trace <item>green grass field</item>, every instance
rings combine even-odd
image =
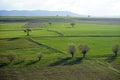
[[[0,80],[119,80],[120,78],[120,52],[118,52],[118,56],[117,57],[113,57],[112,47],[117,44],[120,45],[120,26],[118,25],[100,24],[84,23],[76,22],[74,27],[70,26],[70,22],[50,22],[52,23],[50,26],[48,22],[40,22],[38,21],[34,23],[26,22],[0,22]],[[85,58],[82,58],[82,54],[78,51],[78,46],[82,44],[87,44],[90,48],[89,52],[87,53]],[[72,59],[70,54],[68,53],[67,49],[69,44],[75,44],[76,48],[75,56]],[[23,30],[25,29],[25,24],[31,24],[28,26],[32,31],[30,32],[30,36],[26,36],[26,34]],[[7,56],[11,54],[14,54],[16,58],[13,62],[10,62],[7,57]],[[42,58],[39,62],[37,56],[40,52],[42,54]]]

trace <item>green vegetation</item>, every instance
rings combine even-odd
[[[27,22],[4,22],[0,22],[0,72],[0,80],[119,80],[120,78],[120,54],[119,50],[120,40],[120,26],[118,25],[93,24],[87,23],[75,22],[75,27],[71,27],[71,22],[68,21],[64,22],[50,22],[52,21],[46,22],[35,21],[27,23],[31,24],[27,26],[31,31],[29,36],[27,36],[24,32],[24,28],[26,28]],[[86,54],[86,58],[83,58],[84,54]],[[19,19],[21,17],[15,17]],[[113,46],[117,44],[119,46]],[[79,45],[83,45],[81,48]],[[71,55],[75,57],[71,58]],[[86,44],[87,46],[84,45],[82,44]],[[12,17],[8,17],[6,18],[10,18]],[[117,56],[113,56],[117,54]],[[33,17],[28,17],[31,18]],[[114,52],[115,54],[112,53]]]
[[[23,31],[25,32],[28,37],[30,34],[31,29],[27,28]]]
[[[75,26],[75,23],[73,23],[69,24],[73,27]]]

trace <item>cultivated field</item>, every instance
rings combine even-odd
[[[93,18],[81,18],[51,17],[1,17],[0,20],[0,80],[120,80],[120,52],[118,52],[118,56],[114,56],[114,53],[112,52],[112,48],[115,44],[120,45],[120,19],[115,19]],[[85,44],[89,47],[89,50],[84,59],[82,54],[79,50],[79,45],[82,45]],[[75,51],[73,59],[68,51],[68,47],[71,43],[75,45]],[[29,36],[27,36],[27,29],[31,29],[29,31]],[[73,28],[71,24],[71,23],[74,23]]]

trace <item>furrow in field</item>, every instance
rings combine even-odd
[[[106,67],[112,71],[113,71],[120,74],[120,71],[112,66],[108,63],[99,61],[97,61],[99,64]]]
[[[109,35],[103,36],[96,35],[92,36],[93,35],[89,36],[87,35],[81,36],[83,35],[79,36],[40,36],[30,37],[33,38],[53,38],[62,37],[120,37],[119,35],[113,36],[110,35],[110,36]]]
[[[64,36],[65,35],[57,31],[53,30],[47,30],[47,31],[56,33],[60,36]]]
[[[25,39],[36,44],[42,46],[46,47],[46,48],[57,52],[58,53],[63,53],[63,52],[53,48],[43,44],[35,41],[30,38],[27,38]]]

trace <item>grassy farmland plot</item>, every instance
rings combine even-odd
[[[82,44],[88,44],[88,47],[89,45],[91,49],[88,55],[90,55],[87,57],[94,56],[98,56],[98,57],[108,54],[113,53],[111,52],[111,48],[114,44],[118,44],[120,43],[119,41],[119,37],[115,37],[109,38],[111,37],[105,38],[107,37],[99,37],[101,38],[96,37],[98,38],[94,37],[95,38],[87,37],[66,37],[62,38],[64,37],[61,37],[57,38],[34,38],[32,39],[38,42],[42,43],[46,45],[48,45],[63,52],[67,54],[67,46],[72,43],[76,45],[76,47],[77,49],[79,45]],[[77,51],[76,53],[77,53],[81,54]],[[51,42],[48,42],[49,41]]]
[[[120,45],[120,26],[118,25],[97,24],[87,23],[82,23],[77,21],[73,27],[71,26],[71,22],[52,22],[51,21],[47,22],[41,22],[37,21],[37,22],[1,22],[0,25],[0,76],[0,80],[119,80],[120,78],[120,52],[118,52],[118,56],[116,57],[113,56],[112,47],[117,44]],[[82,44],[87,44],[90,49],[87,54],[85,58],[83,58],[81,53],[78,47]],[[75,53],[73,58],[71,58],[71,56],[68,52],[68,47],[71,43],[75,45]],[[26,36],[26,33],[24,32],[25,26],[26,24],[30,24],[27,27],[31,29],[30,36]],[[38,55],[41,54],[41,59],[39,62]],[[12,58],[13,60],[11,63],[10,60]],[[49,22],[51,22],[50,26]],[[48,19],[51,20],[51,18]]]
[[[73,27],[69,24],[71,23],[60,23],[56,22],[58,23],[53,23],[52,26],[47,29],[51,29],[57,31],[61,33],[65,36],[103,36],[101,37],[106,36],[120,36],[120,32],[119,29],[120,29],[118,25],[114,26],[116,25],[102,25],[98,24],[100,25],[96,24],[87,24],[79,23],[75,23],[75,26]]]

